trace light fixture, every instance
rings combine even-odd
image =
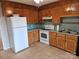
[[[11,15],[13,13],[12,10],[7,10],[7,12],[6,10],[7,14]]]
[[[34,2],[38,4],[44,1],[42,0],[34,0]]]
[[[75,5],[73,4],[72,4],[65,10],[68,11],[76,11]]]

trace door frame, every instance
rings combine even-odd
[[[0,49],[0,51],[3,50],[3,45],[1,33],[1,29],[0,32],[0,42],[1,40],[0,44],[2,45]]]

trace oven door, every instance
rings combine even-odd
[[[40,30],[40,40],[49,41],[49,31],[44,30]]]
[[[45,30],[40,30],[40,42],[44,43],[49,45],[49,31]]]
[[[43,39],[47,39],[47,34],[43,33],[41,33],[41,38]]]

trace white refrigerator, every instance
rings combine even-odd
[[[14,51],[16,53],[21,51],[29,47],[28,38],[27,25],[27,20],[26,22],[27,18],[25,17],[20,17],[16,16],[18,17],[8,17],[7,20],[8,34],[9,38],[10,46],[13,52]]]

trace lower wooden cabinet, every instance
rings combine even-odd
[[[39,30],[34,30],[34,40],[35,42],[39,41]]]
[[[55,46],[56,48],[57,44],[56,34],[58,33],[55,32],[49,32],[49,38],[50,36],[49,40],[49,44]]]
[[[72,35],[68,34],[57,33],[55,34],[54,32],[50,32],[49,38],[49,42],[51,46],[54,46],[69,52],[75,54],[76,52],[77,44],[77,40],[78,40],[76,35]]]
[[[65,49],[65,39],[64,39],[61,37],[57,37],[57,47],[63,49]]]
[[[57,38],[56,36],[57,42],[57,47],[63,49],[65,49],[65,39],[66,41],[65,37],[66,35],[61,33],[57,33]]]
[[[36,30],[29,31],[28,33],[29,45],[30,45],[36,42],[37,41],[39,41],[39,35],[38,37],[39,33],[39,30],[36,29]]]
[[[32,31],[28,32],[28,33],[29,45],[30,45],[34,42],[33,35],[33,31]]]
[[[57,40],[54,38],[53,38],[49,40],[51,46],[53,46],[57,47]]]
[[[65,50],[71,52],[71,53],[75,53],[76,51],[76,43],[73,41],[68,41],[66,42],[66,46]]]
[[[66,45],[65,50],[75,54],[77,46],[77,37],[76,36],[68,35],[66,37]]]

